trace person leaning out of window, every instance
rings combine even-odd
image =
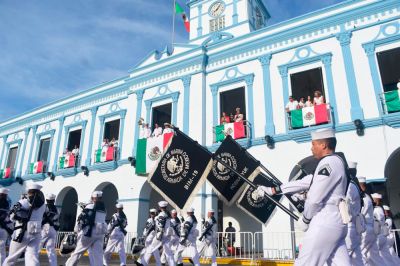
[[[319,90],[316,90],[314,93],[314,100],[313,104],[316,105],[324,104],[325,103],[324,98],[322,94]]]
[[[244,118],[243,114],[241,112],[239,107],[238,107],[235,109],[236,111],[234,118],[234,122],[242,122]]]
[[[230,117],[224,112],[222,112],[222,116],[221,117],[220,122],[221,126],[223,124],[230,123]]]

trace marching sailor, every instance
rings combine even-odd
[[[379,254],[382,259],[385,263],[381,265],[390,265],[390,263],[388,264],[386,260],[386,255],[387,247],[386,242],[387,238],[385,222],[385,216],[384,211],[381,204],[382,196],[382,195],[378,193],[375,193],[371,195],[373,200],[374,206],[373,212],[374,220],[374,230],[377,237],[377,241],[376,239]]]
[[[388,250],[390,254],[387,254],[388,257],[387,260],[389,263],[390,261],[389,265],[400,265],[400,260],[394,249],[395,245],[395,233],[390,231],[393,229],[393,224],[392,215],[390,209],[390,207],[386,205],[382,205],[385,213],[386,220],[385,221],[385,225],[387,228],[387,232],[388,232],[386,245]]]
[[[8,239],[8,237],[12,234],[13,230],[13,225],[10,219],[9,214],[10,208],[10,204],[7,197],[8,195],[9,189],[5,188],[0,188],[0,265],[3,263],[6,257],[6,243]]]
[[[184,221],[181,225],[179,244],[177,251],[175,254],[175,259],[177,260],[179,256],[182,256],[183,251],[186,250],[187,254],[191,259],[194,266],[201,266],[199,261],[200,257],[197,249],[196,242],[197,238],[199,234],[198,230],[196,229],[197,225],[197,220],[194,214],[194,209],[190,207],[187,211],[187,215]]]
[[[306,231],[304,238],[303,246],[294,265],[332,265],[350,265],[350,260],[347,251],[345,240],[349,218],[348,209],[344,200],[348,183],[347,172],[347,162],[339,154],[335,154],[336,142],[335,134],[333,129],[321,129],[311,133],[312,141],[312,152],[314,157],[320,160],[313,175],[308,175],[301,180],[288,183],[276,188],[260,186],[252,196],[262,197],[265,193],[272,195],[279,193],[296,193],[302,191],[308,190],[303,215],[298,222],[298,226],[301,230]]]
[[[174,255],[171,249],[170,237],[173,233],[173,229],[170,226],[170,215],[167,210],[168,202],[164,201],[158,202],[159,208],[159,213],[155,219],[156,225],[156,236],[153,240],[152,247],[153,245],[153,250],[162,246],[163,248],[163,253],[165,254],[165,258],[169,266],[175,266],[176,264],[174,259]]]
[[[203,223],[202,228],[202,233],[199,239],[201,241],[204,243],[204,256],[206,257],[210,257],[211,259],[211,265],[213,266],[217,266],[216,257],[217,233],[217,222],[214,216],[214,211],[215,210],[211,209],[208,212],[207,217],[208,215],[207,220]]]
[[[376,266],[380,265],[384,265],[384,262],[379,253],[377,245],[377,240],[376,242],[377,237],[374,231],[374,213],[373,202],[371,196],[366,192],[367,188],[366,183],[366,177],[358,177],[358,182],[359,180],[360,187],[364,194],[363,197],[363,206],[361,212],[364,217],[365,221],[366,229],[364,233],[362,233],[361,249],[363,261],[364,265],[372,265]]]
[[[123,210],[123,204],[119,203],[116,206],[116,211],[112,217],[107,229],[109,237],[104,253],[103,263],[105,266],[109,265],[109,261],[113,252],[119,253],[120,261],[120,265],[122,266],[126,265],[126,256],[124,243],[124,239],[127,232],[125,229],[127,225],[127,219],[125,214]]]
[[[356,168],[358,163],[349,161],[348,163],[350,176],[351,178],[347,191],[346,197],[349,207],[349,211],[351,219],[347,226],[347,235],[345,240],[352,266],[360,266],[364,265],[363,263],[360,245],[361,245],[361,235],[365,230],[365,222],[364,218],[361,214],[361,209],[362,205],[361,200],[361,190],[356,179],[357,170]]]
[[[145,246],[143,250],[141,251],[140,258],[134,263],[138,266],[144,265],[147,266],[148,262],[145,261],[145,257],[149,257],[153,256],[155,260],[156,266],[161,266],[160,258],[159,249],[151,250],[151,245],[156,234],[155,229],[155,218],[157,215],[157,210],[155,209],[150,209],[150,216],[146,222],[146,225],[143,232],[143,236],[145,240]]]
[[[179,245],[180,231],[181,222],[180,220],[177,216],[177,212],[175,209],[171,211],[171,214],[170,225],[173,230],[172,234],[170,237],[170,245],[172,252],[176,252]],[[177,266],[183,266],[182,257],[183,256],[178,256],[176,259]],[[165,265],[166,261],[166,256],[164,250],[161,256],[161,261],[162,265]]]
[[[16,203],[11,211],[10,217],[13,222],[14,220],[14,231],[12,236],[12,240],[10,244],[8,257],[4,261],[3,266],[10,266],[15,264],[20,256],[25,252],[25,265],[30,265],[35,266],[39,265],[39,253],[41,238],[41,228],[43,216],[45,209],[45,201],[43,193],[39,190],[43,187],[35,183],[30,183],[27,187],[27,198],[22,198]]]
[[[41,237],[42,235],[41,247],[46,246],[47,255],[49,260],[49,266],[57,266],[57,256],[55,248],[57,235],[57,231],[59,230],[59,216],[58,211],[55,205],[55,201],[56,195],[51,193],[46,195],[46,203],[47,201],[45,212],[43,218],[42,224],[42,228]]]
[[[91,196],[91,203],[85,206],[78,218],[77,225],[77,230],[78,232],[76,248],[67,261],[65,266],[74,266],[78,265],[79,260],[86,250],[89,252],[90,265],[95,266],[103,266],[103,243],[105,234],[107,230],[107,225],[105,222],[106,212],[104,203],[102,200],[102,191],[94,191]]]

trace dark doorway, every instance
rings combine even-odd
[[[110,121],[105,123],[104,132],[104,139],[108,139],[110,141],[114,139],[119,140],[120,121],[120,119],[117,119],[117,120]]]
[[[42,161],[46,163],[48,159],[49,152],[50,146],[50,138],[45,138],[47,139],[42,139],[40,140],[39,151],[37,161]]]
[[[384,92],[395,90],[397,90],[397,83],[400,79],[400,48],[396,48],[390,50],[379,52],[378,51],[377,56],[383,88]]]
[[[163,127],[164,123],[171,123],[172,105],[172,103],[167,103],[169,104],[166,104],[155,107],[152,108],[152,118],[151,129],[154,129],[154,125],[157,124],[161,127]]]
[[[236,112],[236,108],[239,107],[241,112],[243,115],[243,120],[246,120],[246,114],[245,93],[245,87],[235,89],[226,91],[220,93],[220,117],[222,116],[222,112],[224,112],[232,119]]]
[[[7,161],[6,168],[14,169],[16,162],[18,150],[18,147],[14,147],[9,149],[8,157]]]
[[[100,190],[104,193],[102,197],[105,205],[106,211],[106,220],[107,224],[110,221],[112,216],[115,212],[115,206],[118,200],[118,192],[116,188],[113,184],[106,182],[108,183],[103,183],[98,186],[95,190]]]
[[[74,230],[75,223],[76,219],[77,211],[78,195],[75,189],[71,187],[65,187],[59,194],[56,201],[56,204],[59,209],[60,213],[60,231],[66,231],[70,232]]]
[[[77,145],[77,148],[80,148],[80,145],[82,130],[80,129],[72,131],[69,132],[68,143],[67,147],[69,151],[72,151]]]
[[[323,81],[322,68],[320,67],[305,71],[296,73],[290,75],[292,94],[293,98],[298,101],[303,97],[306,102],[309,95],[312,101],[314,97],[314,91],[320,91],[326,100]],[[285,99],[286,102],[289,99]]]

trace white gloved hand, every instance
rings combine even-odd
[[[305,219],[302,215],[297,222],[299,230],[304,231],[302,232],[306,232],[308,230],[309,224],[310,220],[309,222],[306,218]]]

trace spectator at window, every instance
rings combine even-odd
[[[289,96],[289,101],[286,106],[286,108],[285,106],[286,112],[291,113],[289,112],[297,109],[299,104],[298,103],[292,96]]]
[[[172,133],[173,131],[173,129],[172,129],[170,124],[168,123],[164,123],[164,127],[163,134],[166,133]]]
[[[147,138],[151,137],[151,130],[148,123],[145,123],[144,126],[144,136],[142,137]]]
[[[79,154],[79,149],[77,145],[75,145],[73,151],[72,149],[72,153],[76,158]]]
[[[298,105],[299,110],[300,109],[305,107],[305,102],[303,97],[301,97],[299,102]]]
[[[242,122],[244,118],[243,114],[241,112],[239,107],[238,107],[235,109],[236,111],[234,118],[234,122]]]
[[[156,123],[154,126],[154,131],[153,129],[152,137],[157,137],[161,135],[162,135],[162,128]]]
[[[321,93],[321,92],[317,90],[316,92],[315,90],[314,96],[314,100],[313,104],[316,105],[324,104],[325,100],[324,102],[324,98]]]
[[[68,147],[64,150],[63,155],[70,155],[71,153],[68,148]]]
[[[118,145],[118,140],[117,140],[114,138],[113,138],[110,143],[110,146],[117,147]]]
[[[220,120],[220,124],[230,123],[230,117],[224,112],[222,112],[222,115]]]
[[[312,107],[313,105],[312,101],[311,100],[311,96],[309,96],[308,95],[307,100],[305,104],[305,107]]]
[[[108,148],[109,146],[109,140],[105,138],[104,140],[103,138],[102,147],[103,148],[104,147]]]
[[[228,246],[233,246],[236,240],[236,235],[235,237],[236,229],[232,226],[232,222],[228,222],[228,226],[225,230],[225,238],[227,238],[228,242]]]

